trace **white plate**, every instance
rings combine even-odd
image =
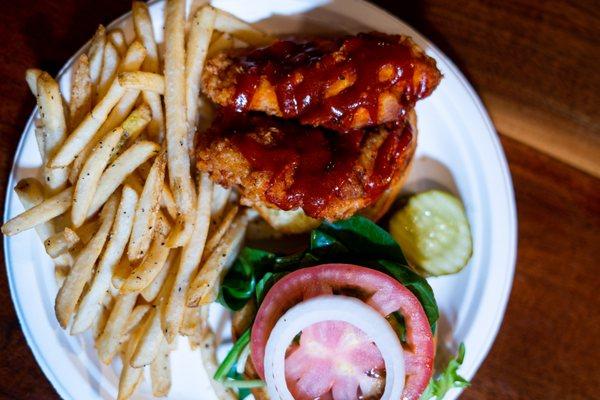
[[[457,275],[430,280],[441,310],[440,339],[441,345],[454,351],[458,343],[465,342],[467,351],[465,362],[460,371],[466,378],[472,378],[491,346],[501,322],[512,283],[516,249],[516,222],[514,198],[510,176],[502,149],[490,120],[478,97],[460,72],[442,52],[409,26],[375,6],[360,0],[255,0],[251,2],[232,0],[216,0],[212,3],[250,22],[259,21],[259,26],[272,33],[300,33],[339,30],[354,32],[374,30],[410,35],[435,59],[445,78],[432,96],[418,104],[419,142],[416,161],[408,186],[419,188],[440,185],[457,193],[464,202],[471,225],[474,241],[473,257],[467,268]],[[119,367],[105,367],[98,362],[90,335],[72,338],[59,328],[54,316],[53,305],[57,290],[51,264],[34,232],[28,231],[13,237],[3,238],[8,278],[13,301],[25,336],[38,363],[59,394],[66,399],[95,399],[116,397]],[[173,358],[173,385],[170,398],[185,399],[212,399],[198,353],[190,351],[185,340],[181,340]],[[12,188],[19,179],[37,174],[41,162],[33,133],[32,113],[18,147],[8,186]],[[150,8],[157,37],[162,37],[164,3],[155,1]],[[5,221],[21,212],[23,207],[10,189],[6,196]],[[59,73],[61,87],[67,95],[72,58]],[[124,15],[110,26],[122,27],[130,40],[133,34],[130,20]],[[145,382],[135,399],[151,398],[149,384]],[[460,392],[455,390],[446,398],[456,398]]]

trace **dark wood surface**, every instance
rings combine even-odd
[[[600,6],[593,0],[575,2],[511,0],[500,1],[430,0],[411,3],[387,0],[376,3],[413,25],[449,55],[468,77],[482,96],[497,126],[510,166],[515,187],[519,221],[519,241],[518,262],[512,294],[502,328],[490,353],[463,398],[468,399],[598,399],[597,385],[600,374],[600,280],[598,270],[600,254],[600,220],[599,141],[600,76],[597,66],[600,59]],[[2,1],[0,17],[0,192],[4,193],[13,156],[22,128],[34,104],[23,79],[26,67],[37,66],[54,73],[90,37],[98,23],[107,23],[129,9],[129,1],[47,0]],[[21,332],[11,301],[4,272],[0,272],[0,399],[49,399],[58,397],[36,363]]]

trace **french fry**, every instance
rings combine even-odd
[[[41,118],[37,118],[34,122],[34,132],[39,153],[42,160],[43,161],[46,155],[45,152],[45,148],[44,127]],[[37,87],[36,90],[37,92]]]
[[[89,328],[95,316],[100,310],[100,302],[102,298],[109,290],[113,271],[123,254],[132,229],[134,214],[138,196],[137,192],[128,186],[124,186],[122,192],[121,199],[117,211],[110,235],[95,272],[94,278],[89,290],[83,298],[80,304],[71,329],[71,334],[76,334],[84,331]]]
[[[99,139],[111,130],[120,125],[131,112],[139,96],[139,91],[133,90],[126,90],[122,96],[114,106],[104,121],[94,134],[74,161],[70,173],[69,179],[73,184],[79,175],[82,165]],[[140,67],[145,57],[146,52],[142,45],[135,40],[129,47],[125,56],[119,67],[118,72],[134,71]]]
[[[179,334],[186,336],[192,336],[199,328],[201,324],[201,317],[200,313],[201,309],[200,307],[185,307],[181,326],[179,332]]]
[[[37,225],[45,223],[66,212],[71,206],[71,201],[73,194],[73,187],[68,187],[61,192],[45,200],[39,204],[27,210],[21,214],[13,218],[4,224],[1,229],[2,233],[8,236],[16,234],[34,227]]]
[[[97,86],[99,81],[102,68],[104,50],[106,43],[106,33],[105,29],[103,25],[99,25],[99,26],[92,39],[89,46],[88,55],[90,63],[90,77],[93,85]]]
[[[142,333],[139,342],[131,359],[130,363],[132,367],[147,365],[153,361],[158,352],[160,343],[165,339],[162,330],[161,318],[165,310],[165,301],[172,289],[176,278],[176,268],[171,268],[160,292],[153,304],[154,308],[150,311],[146,322],[142,328]]]
[[[143,91],[142,94],[144,101],[151,107],[152,113],[152,119],[148,127],[148,133],[150,138],[160,143],[164,141],[165,132],[163,107],[161,97],[158,93],[153,92],[149,91]]]
[[[164,94],[165,90],[165,81],[162,75],[155,73],[139,71],[133,72],[123,72],[118,75],[119,84],[126,89],[133,89],[154,92],[160,94]]]
[[[86,161],[77,180],[73,197],[73,205],[71,209],[71,219],[74,226],[78,227],[82,225],[86,219],[88,210],[94,198],[95,193],[102,175],[124,133],[123,128],[115,128],[100,140],[93,149],[90,156]]]
[[[139,265],[133,270],[125,281],[120,289],[121,293],[137,292],[142,290],[152,282],[164,267],[169,254],[170,249],[166,245],[165,240],[170,230],[170,225],[163,217],[159,217],[158,221],[156,222],[159,226],[148,252]]]
[[[181,219],[172,232],[169,242],[170,247],[179,247],[185,245],[189,240],[194,228],[193,223],[195,216],[195,189],[190,172],[190,158],[188,154],[185,97],[185,53],[184,46],[185,0],[168,0],[166,4],[165,45],[165,85],[166,131],[169,179],[171,188],[177,204]]]
[[[194,229],[190,240],[183,248],[176,278],[167,303],[165,312],[163,316],[163,328],[168,342],[172,343],[181,326],[185,304],[185,296],[194,273],[197,269],[202,257],[210,223],[210,201],[212,197],[212,183],[209,177],[205,174],[201,174],[200,181],[200,186],[198,194],[196,219],[194,222]]]
[[[222,400],[234,400],[238,398],[231,390],[224,387],[221,382],[215,381],[212,377],[218,368],[218,364],[216,356],[216,342],[214,334],[209,327],[203,331],[199,345],[202,361],[208,376],[211,377],[210,382],[218,398]]]
[[[215,9],[210,6],[206,6],[199,9],[192,20],[187,42],[186,53],[185,81],[186,99],[186,112],[188,132],[188,145],[191,152],[195,147],[195,138],[198,115],[198,97],[200,93],[200,80],[212,34],[213,34],[214,26],[216,15]]]
[[[142,67],[144,71],[153,72],[159,72],[159,63],[158,50],[154,35],[153,25],[149,13],[147,3],[140,1],[134,1],[132,4],[132,11],[134,27],[137,37],[145,47],[147,52],[147,56]]]
[[[229,33],[224,33],[211,43],[208,50],[207,58],[210,58],[219,53],[226,50],[232,49],[234,46],[234,39]]]
[[[37,97],[37,82],[38,78],[43,71],[39,69],[35,68],[30,68],[26,70],[25,79],[33,95]]]
[[[158,50],[154,36],[153,26],[146,3],[139,1],[133,1],[132,10],[134,26],[137,38],[143,43],[147,51],[147,56],[142,67],[143,71],[158,73],[160,69]],[[161,99],[157,93],[145,91],[143,94],[144,99],[152,109],[152,120],[148,128],[149,137],[154,140],[160,143],[164,140],[164,117]]]
[[[118,29],[114,29],[108,33],[107,38],[113,45],[117,50],[120,56],[122,56],[126,53],[127,49],[127,43],[124,35],[122,30]]]
[[[126,256],[123,256],[119,262],[116,266],[114,270],[111,282],[113,286],[117,289],[121,288],[125,280],[130,274],[131,266]]]
[[[210,232],[209,238],[206,244],[204,252],[204,259],[208,258],[213,252],[229,228],[237,213],[238,213],[239,207],[238,205],[232,205],[228,211],[221,220],[212,232]]]
[[[125,400],[131,397],[143,379],[143,368],[134,368],[130,366],[130,361],[134,351],[137,346],[143,327],[140,327],[133,332],[131,338],[127,344],[123,358],[123,366],[119,380],[117,400]]]
[[[97,88],[97,98],[101,98],[105,95],[115,76],[120,60],[119,52],[109,40],[106,44],[103,57],[103,62],[102,69],[99,81]]]
[[[130,261],[141,259],[146,254],[153,236],[157,214],[160,207],[160,200],[165,177],[166,161],[166,154],[163,150],[155,159],[148,175],[136,209],[131,239],[128,246],[128,257]]]
[[[99,225],[99,221],[96,219],[90,220],[78,228],[75,228],[75,230],[80,239],[80,243],[87,244],[91,239],[98,229]]]
[[[26,210],[38,205],[45,200],[43,186],[36,178],[24,178],[18,182],[14,189],[22,204]],[[35,229],[42,242],[43,242],[54,234],[55,230],[54,224],[50,221],[36,225]],[[72,265],[73,259],[70,254],[63,254],[53,259],[54,263],[59,269],[63,270]]]
[[[102,333],[99,337],[96,345],[98,354],[100,361],[107,365],[111,363],[121,344],[122,338],[127,332],[128,323],[130,318],[135,314],[137,319],[140,315],[138,310],[137,314],[133,312],[137,296],[136,292],[129,294],[118,296],[109,316]],[[142,315],[145,315],[146,309]],[[138,323],[141,318],[139,318]]]
[[[188,341],[192,350],[196,350],[202,343],[206,330],[211,328],[208,325],[209,305],[204,305],[206,306],[202,306],[189,309],[195,309],[199,310],[199,319],[200,323],[197,328],[192,334],[188,336]]]
[[[259,46],[269,44],[273,41],[272,37],[241,20],[229,13],[216,9],[217,15],[215,21],[214,28],[219,31],[231,34],[233,36],[241,40],[254,46]]]
[[[66,123],[62,99],[58,84],[48,73],[42,72],[39,76],[37,82],[37,96],[38,110],[43,128],[44,136],[44,182],[50,193],[55,193],[61,190],[66,184],[68,175],[66,168],[50,168],[47,161],[52,158],[66,138]]]
[[[92,93],[92,82],[90,76],[90,63],[87,54],[82,54],[76,61],[73,67],[71,89],[71,96],[69,104],[69,109],[70,115],[69,122],[71,127],[75,127],[79,125],[85,116],[91,111],[93,94]]]
[[[49,255],[53,258],[57,257],[63,254],[71,249],[79,242],[79,238],[75,231],[67,227],[61,232],[54,234],[44,241],[44,245],[47,253]]]
[[[187,293],[187,306],[194,307],[214,301],[218,292],[222,276],[227,267],[234,261],[242,246],[245,232],[248,222],[247,217],[244,212],[238,216],[225,235],[220,243],[214,251],[208,258],[192,282]]]
[[[167,259],[164,265],[149,285],[146,286],[140,293],[145,301],[150,302],[154,301],[158,295],[165,282],[167,277],[170,270],[172,270],[172,266],[177,262],[178,252],[177,250],[170,251]]]
[[[124,335],[127,335],[139,325],[143,319],[152,308],[152,306],[148,304],[140,304],[135,307],[131,313],[130,313],[124,328]]]
[[[167,396],[170,390],[171,384],[170,351],[169,345],[164,338],[163,339],[159,347],[158,354],[150,366],[150,371],[153,396],[157,397],[162,397]]]
[[[231,193],[231,188],[227,188],[215,183],[213,192],[211,212],[211,218],[217,221],[221,219],[222,215],[225,210],[229,200]]]
[[[107,93],[94,108],[83,120],[67,138],[63,145],[58,151],[50,163],[51,168],[65,167],[72,163],[79,154],[93,138],[96,133],[102,124],[106,119],[109,113],[125,93],[125,89],[120,86],[117,80],[114,80]]]
[[[102,205],[124,180],[129,175],[140,165],[159,153],[160,149],[159,145],[155,143],[146,141],[140,141],[122,153],[104,172],[101,177],[95,193],[93,201],[88,211],[88,218],[99,210]]]
[[[163,193],[161,197],[161,207],[164,207],[167,211],[170,217],[175,220],[177,217],[177,207],[174,200],[173,196],[168,186],[163,186]]]
[[[75,262],[57,295],[55,305],[55,313],[61,327],[65,329],[74,311],[85,285],[90,279],[94,265],[102,250],[116,214],[119,198],[115,194],[105,205],[101,214],[101,224],[99,230],[77,256]]]
[[[165,340],[161,328],[161,319],[159,306],[151,310],[146,322],[142,328],[142,333],[139,341],[130,361],[130,365],[135,368],[140,368],[153,362],[157,355],[162,341]]]
[[[142,132],[146,126],[150,123],[151,119],[151,109],[147,104],[143,103],[134,110],[126,119],[123,123],[122,126],[126,133],[127,144],[131,145],[135,142]],[[121,146],[125,145],[122,142]]]
[[[105,293],[105,301],[100,304],[100,310],[95,316],[92,322],[92,331],[94,339],[98,338],[102,332],[105,326],[112,307],[112,297],[110,293]],[[105,304],[108,302],[110,304]]]

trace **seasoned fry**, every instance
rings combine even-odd
[[[165,185],[163,188],[163,193],[161,197],[161,207],[164,207],[167,211],[169,215],[172,219],[177,219],[177,207],[175,203],[174,199],[169,187]]]
[[[122,336],[126,334],[128,322],[133,313],[134,308],[137,297],[136,293],[118,296],[107,321],[104,330],[98,340],[96,345],[100,361],[107,365],[110,364],[121,343]],[[139,317],[139,310],[135,317]]]
[[[200,186],[198,195],[196,219],[194,223],[194,229],[190,240],[183,249],[176,279],[170,294],[163,318],[163,325],[167,340],[172,343],[181,326],[185,304],[185,296],[194,273],[197,269],[202,257],[204,247],[208,233],[210,218],[210,201],[212,197],[212,183],[209,177],[205,174],[201,174],[200,181]]]
[[[140,304],[135,307],[131,313],[130,313],[124,328],[124,333],[125,335],[129,334],[132,330],[136,328],[147,314],[152,308],[152,306],[148,304]]]
[[[103,57],[103,62],[102,69],[99,81],[97,88],[97,98],[101,98],[105,95],[115,76],[118,66],[120,62],[120,57],[118,51],[113,44],[109,40],[106,44]]]
[[[78,227],[82,225],[86,218],[88,210],[92,202],[101,177],[108,163],[124,133],[123,128],[116,128],[103,137],[96,145],[92,151],[90,156],[85,163],[82,169],[76,184],[73,199],[73,205],[71,211],[71,219],[74,226]]]
[[[87,115],[81,123],[67,138],[65,142],[51,161],[50,167],[55,168],[68,166],[78,155],[92,139],[102,124],[106,119],[110,111],[117,103],[125,93],[125,89],[120,86],[116,80],[114,80],[107,93],[94,108],[91,113]]]
[[[193,18],[188,36],[186,51],[186,56],[185,81],[188,136],[188,145],[190,149],[195,149],[195,138],[198,115],[198,97],[200,93],[200,79],[214,27],[216,15],[215,9],[210,6],[205,6],[198,10]]]
[[[123,147],[132,145],[137,139],[151,120],[151,113],[150,108],[147,104],[143,103],[136,108],[126,119],[121,125],[125,132],[121,142],[119,144],[117,150],[111,159],[112,161],[121,154]]]
[[[104,301],[100,305],[100,311],[96,315],[92,323],[92,331],[94,339],[98,338],[102,332],[105,326],[112,307],[112,297],[109,293],[105,293]]]
[[[92,105],[92,83],[90,75],[90,63],[87,54],[82,54],[76,61],[74,64],[72,73],[71,94],[69,105],[69,110],[70,116],[69,121],[70,127],[74,127],[78,126],[86,115],[91,111]]]
[[[37,96],[38,110],[44,134],[44,155],[43,159],[44,165],[44,182],[50,193],[55,193],[61,190],[66,184],[68,175],[66,168],[50,168],[47,161],[52,158],[57,150],[65,140],[66,136],[66,123],[62,99],[58,84],[48,73],[42,72],[39,76],[37,82]]]
[[[165,84],[164,77],[159,74],[148,72],[136,71],[134,72],[123,72],[118,75],[119,84],[123,87],[129,89],[134,89],[153,92],[160,94],[164,94],[165,90]]]
[[[146,3],[139,1],[134,1],[132,7],[133,20],[137,38],[142,42],[147,51],[147,56],[142,67],[143,71],[158,73],[160,69],[159,62],[158,51],[154,36],[153,27]],[[157,142],[162,143],[164,139],[165,130],[164,123],[164,117],[161,98],[157,93],[145,91],[143,94],[144,99],[152,109],[152,120],[148,128],[149,137]]]
[[[99,82],[102,66],[104,50],[106,43],[106,33],[105,29],[103,25],[99,25],[99,26],[92,39],[90,45],[88,52],[89,62],[90,60],[90,77],[93,85],[96,86]]]
[[[67,227],[61,232],[55,234],[50,237],[44,241],[44,244],[47,254],[54,258],[59,256],[63,254],[71,249],[79,242],[79,238],[75,231]]]
[[[201,309],[200,307],[185,307],[181,326],[179,332],[179,334],[186,336],[192,336],[196,332],[197,332],[202,322],[200,313]]]
[[[153,362],[158,353],[161,342],[165,340],[161,328],[161,320],[159,307],[155,307],[151,311],[142,329],[142,333],[137,346],[130,361],[130,365],[135,368],[140,368]]]
[[[272,42],[273,38],[265,33],[260,31],[246,22],[242,21],[231,14],[221,10],[216,10],[217,14],[215,21],[214,28],[219,31],[231,34],[233,36],[241,40],[254,46],[259,46],[268,44]]]
[[[115,195],[105,204],[100,217],[102,222],[98,231],[78,255],[64,283],[57,294],[55,305],[55,310],[57,319],[61,327],[65,328],[74,311],[85,285],[90,279],[94,265],[103,248],[114,219],[117,209],[119,198]]]
[[[130,113],[134,106],[139,95],[139,91],[133,90],[125,90],[123,95],[112,109],[104,121],[94,134],[74,161],[72,165],[71,172],[69,179],[73,184],[76,181],[84,161],[86,160],[95,144],[108,132],[121,124]],[[146,53],[144,48],[139,42],[135,41],[130,45],[126,54],[123,60],[119,66],[118,72],[124,72],[138,70],[143,61]]]
[[[35,68],[30,68],[26,70],[25,79],[33,95],[37,97],[37,82],[38,78],[42,72],[42,70]]]
[[[125,179],[129,175],[140,165],[159,153],[161,147],[155,143],[146,141],[140,141],[122,153],[104,172],[101,177],[95,193],[93,201],[88,211],[88,217],[96,213],[101,206]]]
[[[128,186],[124,186],[122,191],[121,200],[117,210],[116,216],[105,248],[98,264],[94,277],[93,282],[80,304],[71,329],[71,334],[76,334],[84,331],[89,328],[95,316],[100,310],[100,302],[105,293],[109,290],[112,273],[121,258],[123,254],[132,229],[134,213],[138,197],[137,192]]]
[[[121,29],[116,29],[109,32],[107,36],[108,40],[112,43],[117,50],[120,56],[122,56],[126,53],[127,49],[127,45],[125,37]]]
[[[190,171],[190,160],[187,143],[187,130],[185,112],[185,53],[184,48],[185,0],[168,0],[166,6],[165,41],[165,96],[168,166],[170,185],[177,204],[181,219],[176,226],[184,229],[174,229],[169,241],[172,248],[182,246],[188,242],[194,228],[195,208],[194,204],[195,190]]]
[[[47,222],[64,213],[71,207],[71,201],[73,194],[73,188],[69,187],[61,192],[45,200],[36,206],[29,209],[5,223],[1,229],[2,233],[8,236],[16,234],[40,224]]]
[[[137,346],[143,327],[140,327],[133,332],[129,341],[126,346],[124,355],[123,356],[123,367],[119,381],[118,394],[117,400],[125,400],[131,397],[143,379],[143,368],[134,368],[130,366],[130,361],[134,351]]]
[[[166,154],[163,150],[155,159],[148,175],[136,209],[131,239],[128,246],[128,257],[130,261],[134,261],[143,257],[150,246],[150,242],[153,236],[156,219],[160,206],[159,202],[161,197],[164,182],[166,165]]]
[[[187,305],[190,307],[195,307],[202,304],[207,304],[215,300],[220,286],[220,280],[225,270],[235,259],[243,243],[244,236],[248,221],[245,213],[241,213],[236,219],[229,229],[220,243],[204,264],[192,282],[187,293]]]
[[[218,53],[232,48],[234,47],[234,39],[229,33],[224,33],[211,43],[208,50],[207,58],[211,58]],[[213,33],[213,37],[215,36]]]
[[[45,200],[43,186],[36,178],[25,178],[18,182],[14,189],[24,208],[27,210],[42,203]],[[50,221],[36,225],[35,229],[42,242],[54,234],[55,230],[54,224]],[[59,256],[53,259],[57,269],[64,270],[72,265],[73,259],[71,255],[67,253]]]
[[[145,47],[147,52],[147,56],[142,67],[144,71],[153,72],[159,72],[159,65],[158,50],[155,39],[152,21],[149,13],[147,3],[140,1],[134,1],[132,4],[132,12],[135,31],[137,37]]]
[[[170,225],[162,215],[156,222],[159,226],[148,252],[140,264],[133,270],[125,281],[120,289],[121,293],[137,292],[142,290],[152,282],[164,267],[169,254],[170,249],[166,245],[165,240],[170,230]]]
[[[151,302],[155,300],[164,284],[167,278],[169,273],[178,260],[179,251],[177,250],[170,251],[167,259],[165,263],[150,284],[145,287],[140,293],[146,302]]]
[[[223,217],[219,223],[216,227],[210,234],[209,238],[206,244],[204,252],[204,260],[210,256],[217,246],[229,228],[237,213],[238,213],[239,207],[238,205],[232,205],[228,211]]]
[[[209,377],[212,377],[218,368],[218,362],[216,356],[216,342],[214,334],[209,327],[202,332],[200,344],[199,346],[203,364]],[[234,400],[238,398],[231,390],[226,388],[219,382],[213,379],[209,380],[218,398],[222,400]]]
[[[163,397],[168,395],[171,385],[171,377],[170,358],[169,356],[170,350],[168,342],[163,337],[163,339],[159,347],[158,354],[150,366],[150,371],[153,395],[156,397]]]

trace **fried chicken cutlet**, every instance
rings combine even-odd
[[[240,49],[220,54],[207,61],[202,77],[204,92],[215,102],[222,106],[232,108],[239,112],[260,111],[279,117],[297,119],[303,124],[314,126],[323,126],[339,132],[343,132],[398,120],[406,116],[418,100],[428,96],[439,83],[441,76],[434,59],[428,56],[408,37],[373,32],[338,38],[318,38],[300,41],[280,40],[267,47],[256,49]]]
[[[402,120],[380,126],[351,131],[343,134],[328,129],[300,125],[296,122],[268,116],[262,113],[241,113],[221,110],[226,114],[218,116],[199,147],[197,155],[197,166],[199,170],[209,172],[212,180],[225,186],[239,186],[242,197],[242,203],[249,206],[264,206],[284,210],[301,209],[310,217],[332,221],[347,218],[378,201],[384,192],[393,187],[405,176],[416,146],[416,128],[414,112]]]

